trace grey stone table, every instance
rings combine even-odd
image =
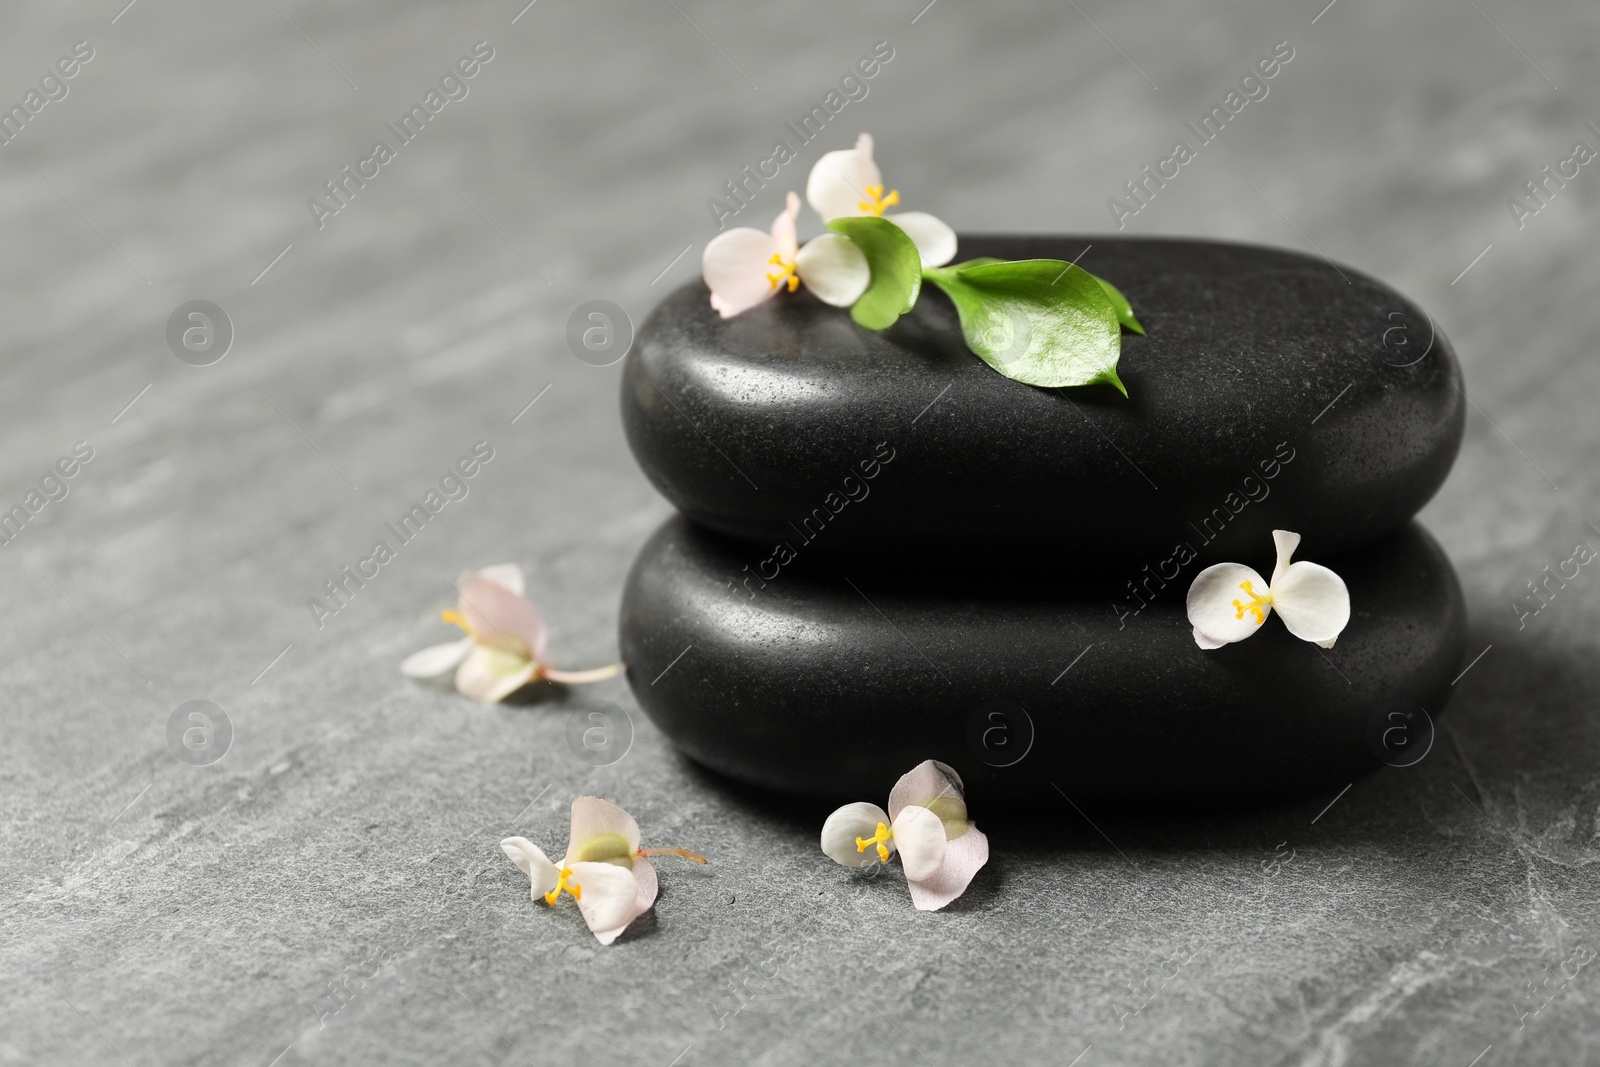
[[[0,770],[0,1063],[261,1064],[358,1063],[921,1064],[1600,1063],[1598,860],[1600,734],[1594,695],[1600,579],[1586,569],[1533,615],[1525,585],[1599,536],[1595,168],[1546,180],[1600,119],[1596,8],[1580,2],[1013,3],[895,0],[748,5],[705,0],[424,2],[17,0],[0,13],[0,103],[25,107],[0,150],[0,503],[18,504],[79,441],[92,455],[0,552],[5,605]],[[989,822],[996,859],[963,901],[937,916],[913,913],[897,874],[855,881],[817,853],[820,812],[732,790],[678,758],[615,680],[587,694],[632,712],[632,750],[616,764],[590,767],[568,746],[569,696],[487,708],[400,678],[400,658],[436,639],[458,569],[511,559],[527,567],[561,662],[581,667],[614,656],[617,593],[631,554],[668,510],[631,463],[617,426],[617,367],[586,366],[567,350],[566,320],[584,300],[612,299],[639,320],[663,290],[694,276],[723,184],[757,163],[881,40],[894,56],[782,175],[795,188],[818,153],[870,129],[902,195],[969,232],[1034,229],[1218,236],[1310,250],[1386,278],[1432,310],[1461,352],[1473,405],[1459,467],[1423,517],[1458,563],[1473,614],[1471,655],[1427,759],[1299,804],[1251,812],[1142,814],[1051,805],[1029,823]],[[712,856],[706,869],[664,863],[658,907],[614,947],[600,949],[571,912],[536,908],[496,841],[514,832],[558,846],[571,795],[606,794],[637,814],[650,839]],[[480,440],[495,458],[397,557],[320,624],[306,606]],[[1106,202],[1158,161],[1280,41],[1294,57],[1165,188],[1115,214]],[[213,701],[233,733],[225,757],[198,767],[176,758],[168,723],[187,700]],[[168,316],[199,298],[224,309],[232,347],[199,326],[187,364],[168,349]],[[407,142],[388,132],[481,40],[480,58]],[[768,187],[737,218],[767,225],[783,189]],[[385,137],[393,158],[362,167]]]

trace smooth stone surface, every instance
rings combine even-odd
[[[1315,529],[1330,553],[1357,548],[1401,526],[1435,493],[1458,453],[1466,403],[1454,354],[1423,311],[1383,283],[1297,252],[1216,242],[1109,238],[962,236],[959,257],[1074,259],[1122,287],[1148,331],[1146,338],[1125,333],[1119,371],[1130,397],[1103,386],[1051,391],[1015,383],[993,371],[966,348],[949,300],[929,286],[910,316],[878,335],[802,291],[723,321],[697,278],[667,297],[643,326],[625,370],[622,413],[631,448],[650,480],[685,514],[719,531],[764,543],[814,538],[818,554],[938,555],[947,548],[1164,555],[1179,540],[1211,540],[1218,559],[1255,547],[1274,528]],[[873,467],[885,448],[896,458]]]
[[[696,761],[745,782],[779,790],[847,799],[880,797],[903,771],[930,757],[958,768],[976,802],[990,807],[1051,797],[1058,788],[1074,798],[1154,805],[1250,802],[1326,789],[1379,766],[1368,733],[1398,699],[1437,714],[1462,663],[1466,613],[1455,573],[1435,541],[1415,523],[1370,548],[1335,560],[1304,552],[1333,566],[1350,587],[1354,614],[1333,651],[1294,639],[1274,617],[1248,640],[1208,653],[1195,646],[1183,604],[1193,566],[1137,616],[1120,619],[1107,611],[1104,575],[1079,575],[1085,582],[992,583],[797,562],[750,598],[730,581],[749,557],[745,547],[679,519],[669,520],[643,549],[627,581],[621,615],[621,648],[635,696],[660,729]],[[995,725],[1023,744],[1029,732],[1016,708],[1032,723],[1032,748],[1011,766],[995,767],[1017,753],[981,732]],[[1244,561],[1270,571],[1270,541]]]

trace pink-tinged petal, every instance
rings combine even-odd
[[[484,578],[501,585],[520,596],[525,593],[525,581],[523,569],[517,563],[505,563],[480,568],[477,573]]]
[[[616,804],[595,796],[579,796],[573,800],[571,810],[571,831],[566,855],[569,859],[578,855],[587,841],[601,834],[614,834],[626,841],[629,854],[634,853],[640,848],[641,834],[636,820]]]
[[[778,215],[771,228],[771,235],[777,246],[777,251],[786,262],[792,262],[795,258],[798,245],[796,229],[797,216],[800,209],[800,200],[797,194],[791,191],[787,194],[785,210]]]
[[[572,873],[568,879],[568,886],[577,888],[579,892],[575,894],[579,908],[588,927],[602,944],[611,944],[640,913],[637,907],[640,896],[638,881],[631,869],[609,863],[580,862],[567,864]]]
[[[1263,597],[1268,594],[1268,584],[1253,568],[1237,563],[1222,563],[1205,568],[1195,578],[1187,594],[1187,614],[1194,629],[1197,644],[1202,648],[1212,648],[1242,640],[1255,633],[1271,612],[1271,604],[1261,604],[1259,621],[1255,611],[1239,608],[1254,602],[1243,586],[1248,583],[1251,591]]]
[[[1301,542],[1301,537],[1298,533],[1281,530],[1273,530],[1273,536],[1276,552],[1276,562],[1270,584],[1275,588],[1283,574],[1289,566],[1292,555]]]
[[[936,217],[925,212],[906,212],[884,216],[887,220],[900,227],[917,247],[924,267],[936,267],[949,263],[955,256],[957,249],[957,237],[952,228]]]
[[[1294,636],[1330,649],[1349,621],[1351,610],[1348,590],[1342,578],[1326,567],[1309,561],[1299,561],[1288,566],[1273,583],[1273,603],[1285,625]]]
[[[932,811],[921,806],[911,805],[903,808],[890,827],[908,880],[921,881],[933,876],[942,862],[948,843],[944,822]]]
[[[456,668],[469,653],[473,645],[473,639],[469,636],[457,641],[434,645],[412,654],[401,661],[400,670],[406,677],[426,679],[439,677]]]
[[[883,185],[882,173],[873,159],[873,141],[869,134],[861,133],[854,148],[829,152],[820,157],[810,173],[806,189],[806,200],[823,220],[867,214],[860,206],[860,202],[868,198],[867,187]]]
[[[805,287],[823,302],[836,307],[849,307],[864,293],[870,283],[870,268],[865,256],[853,241],[841,234],[829,232],[814,238],[799,250],[795,258],[796,271]]]
[[[902,809],[909,805],[928,807],[933,800],[943,797],[952,797],[958,800],[964,800],[962,783],[956,771],[948,765],[928,759],[898,779],[890,794],[888,808],[891,818],[898,817]]]
[[[708,243],[703,253],[702,270],[704,281],[711,291],[711,306],[725,318],[731,318],[769,299],[777,291],[766,275],[782,271],[770,262],[773,255],[782,253],[778,240],[769,234],[745,226],[720,233]]]
[[[557,886],[560,874],[557,869],[540,849],[525,838],[512,837],[503,840],[500,845],[505,853],[519,869],[529,876],[531,885],[530,894],[532,899],[542,898]]]
[[[518,655],[491,648],[475,642],[456,672],[454,682],[457,691],[473,700],[484,703],[497,703],[537,678],[538,670],[536,665]]]
[[[642,915],[652,907],[657,898],[659,885],[657,873],[651,863],[645,857],[636,857],[633,862],[632,872],[637,882],[637,896],[634,915]]]
[[[531,601],[503,585],[476,572],[468,571],[459,576],[457,587],[460,597],[458,608],[479,643],[518,654],[536,661],[543,659],[547,641],[547,631],[542,617]]]
[[[989,848],[986,836],[975,827],[969,827],[966,833],[948,842],[943,859],[937,871],[927,879],[907,881],[915,907],[919,910],[932,911],[941,909],[963,894],[975,875],[989,860]]]

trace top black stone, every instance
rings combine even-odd
[[[1122,288],[1149,335],[1124,334],[1119,372],[1129,397],[1103,386],[1054,390],[1021,385],[994,372],[965,346],[953,306],[929,285],[912,313],[880,335],[801,290],[725,321],[709,307],[707,288],[697,279],[668,296],[644,324],[624,370],[623,414],[630,445],[648,477],[687,516],[720,532],[764,544],[808,544],[810,554],[940,555],[953,548],[978,549],[990,558],[1049,550],[1143,557],[1168,552],[1180,541],[1211,558],[1239,558],[1281,527],[1312,535],[1323,554],[1354,550],[1403,525],[1441,485],[1461,443],[1465,402],[1458,365],[1444,335],[1420,308],[1381,282],[1310,256],[1267,248],[1191,240],[963,236],[958,257],[1074,259]]]

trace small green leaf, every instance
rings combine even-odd
[[[1092,275],[1063,261],[1040,259],[1011,262],[977,261],[924,271],[925,277],[948,295],[956,306],[968,346],[996,370],[1013,380],[1044,387],[1110,384],[1126,395],[1126,390],[1116,373],[1121,343],[1118,316],[1110,295]]]
[[[876,216],[840,217],[829,222],[828,228],[851,239],[866,257],[872,275],[869,286],[851,307],[851,316],[860,326],[875,330],[886,329],[914,306],[920,292],[922,277],[920,256],[915,245],[902,229],[887,220]]]
[[[1120,325],[1141,336],[1145,334],[1145,330],[1135,316],[1127,299],[1117,287],[1104,279],[1091,274],[1105,291],[1110,300],[1117,315]]]

